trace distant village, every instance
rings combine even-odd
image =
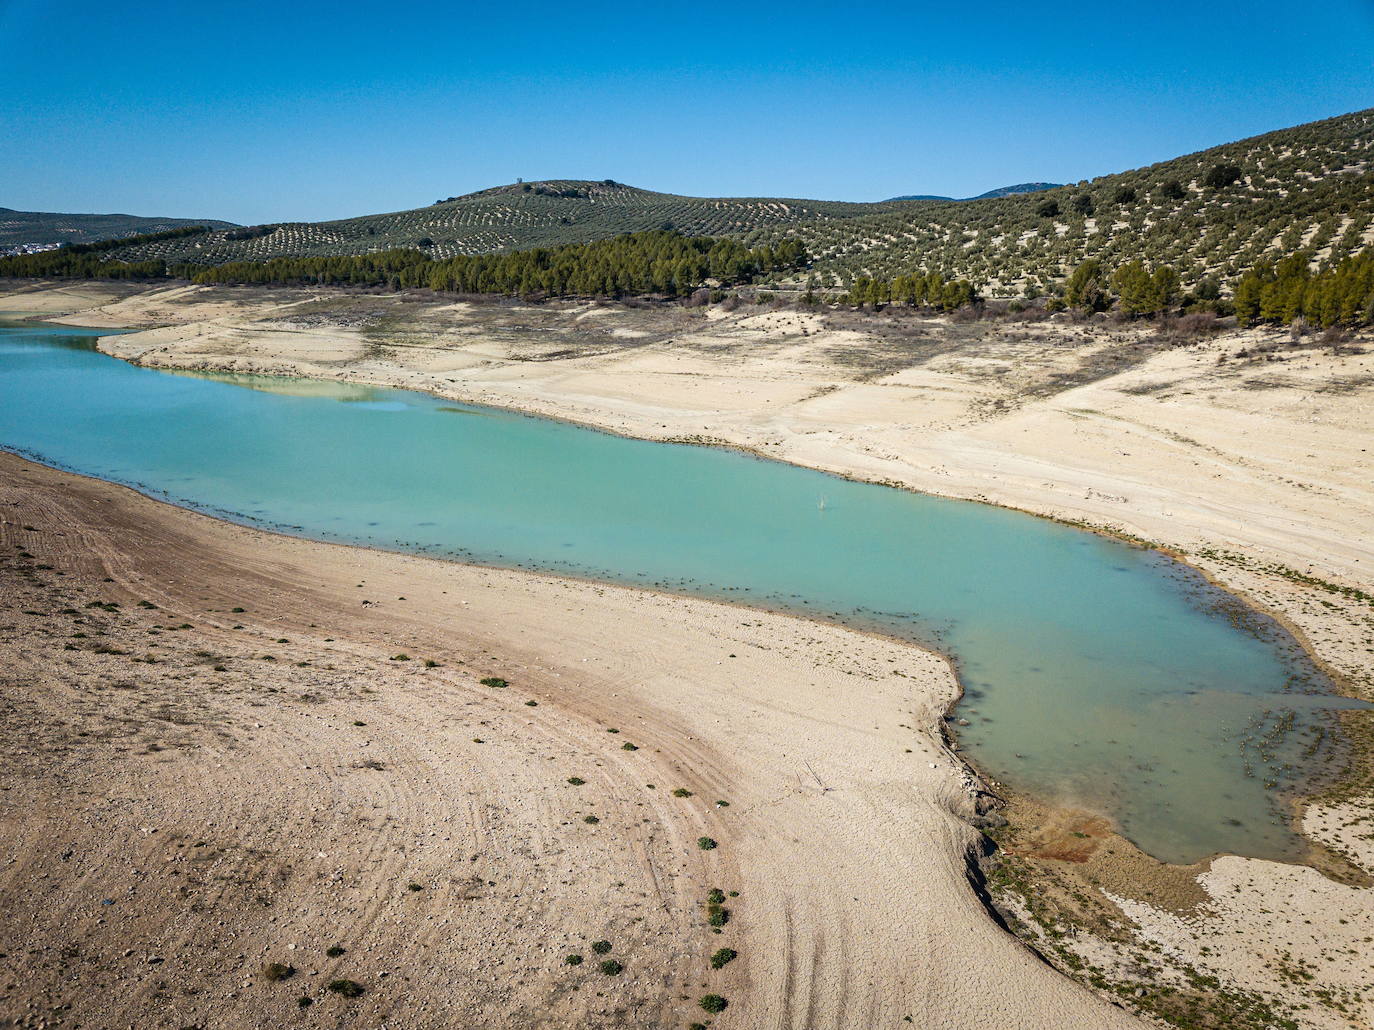
[[[8,246],[0,246],[0,257],[4,257],[38,253],[58,249],[61,244],[53,243],[24,243]]]

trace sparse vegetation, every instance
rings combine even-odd
[[[264,979],[273,982],[285,980],[294,975],[295,971],[294,967],[280,962],[265,963],[261,970]]]
[[[327,985],[327,990],[346,998],[355,998],[360,996],[365,992],[365,988],[358,982],[347,978],[333,979]]]
[[[728,1000],[720,995],[712,994],[703,995],[699,1000],[699,1005],[702,1009],[711,1014],[718,1014],[723,1011],[728,1007]]]
[[[712,969],[720,969],[736,958],[738,954],[736,950],[726,947],[722,947],[713,954],[710,959],[710,964]]]
[[[707,836],[698,837],[697,844],[698,848],[702,850],[712,850],[718,847],[718,843],[714,839]]]
[[[599,965],[599,969],[604,975],[611,976],[619,975],[623,971],[624,967],[619,961],[612,959],[603,960]]]

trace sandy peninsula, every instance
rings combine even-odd
[[[1186,870],[1150,862],[1095,815],[1012,807],[989,890],[1008,923],[1077,985],[996,924],[969,882],[974,786],[934,729],[957,686],[938,657],[848,631],[702,602],[271,537],[158,505],[122,490],[4,459],[3,498],[12,749],[27,758],[0,797],[7,860],[0,896],[9,926],[2,1011],[36,1015],[65,1003],[133,1025],[279,1025],[282,1018],[394,1025],[675,1025],[707,1020],[695,1001],[709,991],[730,999],[717,1026],[1122,1026],[1163,1017],[1208,1026],[1356,1026],[1374,1020],[1362,958],[1373,931],[1370,780],[1362,765],[1305,817],[1312,860],[1298,867],[1225,856]],[[79,284],[0,290],[0,311],[139,331],[102,340],[112,354],[150,365],[275,373],[404,386],[568,418],[638,436],[729,444],[813,467],[1050,515],[1163,545],[1286,622],[1352,695],[1372,695],[1374,354],[1366,343],[1234,331],[1181,340],[1142,326],[1033,321],[988,323],[817,312],[468,303],[423,296]],[[737,890],[725,927],[710,927],[705,905],[710,889]],[[367,988],[352,1002],[320,987],[342,975]],[[597,938],[626,966],[617,977],[598,974]],[[294,965],[289,980],[265,982],[266,962]],[[724,945],[739,957],[713,971],[708,957]],[[1353,715],[1346,728],[1360,740],[1372,725]]]

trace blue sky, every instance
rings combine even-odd
[[[680,194],[876,200],[903,193],[968,195],[1022,180],[1072,181],[1137,166],[1272,129],[1374,106],[1374,0],[1202,3],[880,4],[696,5],[353,3],[106,3],[0,0],[0,41],[5,81],[0,107],[0,207],[222,218],[245,223],[328,218],[411,207],[517,178],[607,178]]]

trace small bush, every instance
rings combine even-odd
[[[424,890],[424,886],[416,882],[412,882],[407,885],[407,889],[411,892],[419,892]]]
[[[717,905],[722,904],[725,899],[725,893],[718,888],[714,888],[708,893],[707,900],[708,904]]]
[[[603,955],[609,953],[612,949],[612,945],[609,941],[601,940],[593,943],[591,947],[594,952]]]
[[[684,788],[677,788],[672,791],[673,796],[681,798],[684,798],[693,796],[693,792]]]
[[[597,816],[589,814],[583,818],[584,823],[592,825],[598,824],[600,821]]]
[[[493,688],[505,688],[509,685],[507,680],[497,677],[487,677],[480,680],[481,685]]]
[[[329,957],[338,957],[346,953],[346,950],[343,946],[335,945],[326,949],[325,954]]]
[[[708,836],[704,836],[697,839],[697,846],[702,850],[712,850],[718,847],[718,842]]]
[[[567,783],[574,786],[580,786],[586,783],[585,779],[575,776],[567,778]]]
[[[622,746],[622,750],[629,751],[633,752],[638,750],[638,747],[632,743],[626,741]]]
[[[702,1009],[711,1014],[718,1014],[728,1007],[728,1002],[724,997],[713,994],[708,994],[699,999],[699,1004]]]
[[[425,668],[435,668],[439,667],[439,663],[437,661],[430,659],[426,659],[423,664]]]
[[[727,947],[723,947],[716,951],[710,958],[710,964],[713,969],[720,969],[737,957],[737,952],[733,949]]]
[[[313,999],[306,996],[302,996],[297,1001],[298,1008],[305,1009],[313,1005]]]
[[[570,954],[565,957],[565,964],[571,966],[577,966],[583,963],[583,956],[580,954]]]
[[[1231,164],[1218,164],[1211,168],[1204,178],[1204,185],[1215,190],[1223,189],[1239,181],[1244,175],[1243,170],[1238,166]]]
[[[610,976],[619,975],[623,970],[623,965],[619,962],[613,959],[608,959],[600,963],[599,967],[601,972],[605,975]]]
[[[728,923],[729,919],[729,911],[719,904],[710,904],[707,909],[709,925],[713,927],[722,927]]]
[[[351,979],[342,978],[330,981],[326,988],[331,992],[347,998],[355,998],[360,996],[364,993],[365,989],[362,985]]]
[[[272,982],[284,981],[294,975],[295,970],[292,966],[278,962],[266,963],[262,968],[262,974],[265,979]]]

